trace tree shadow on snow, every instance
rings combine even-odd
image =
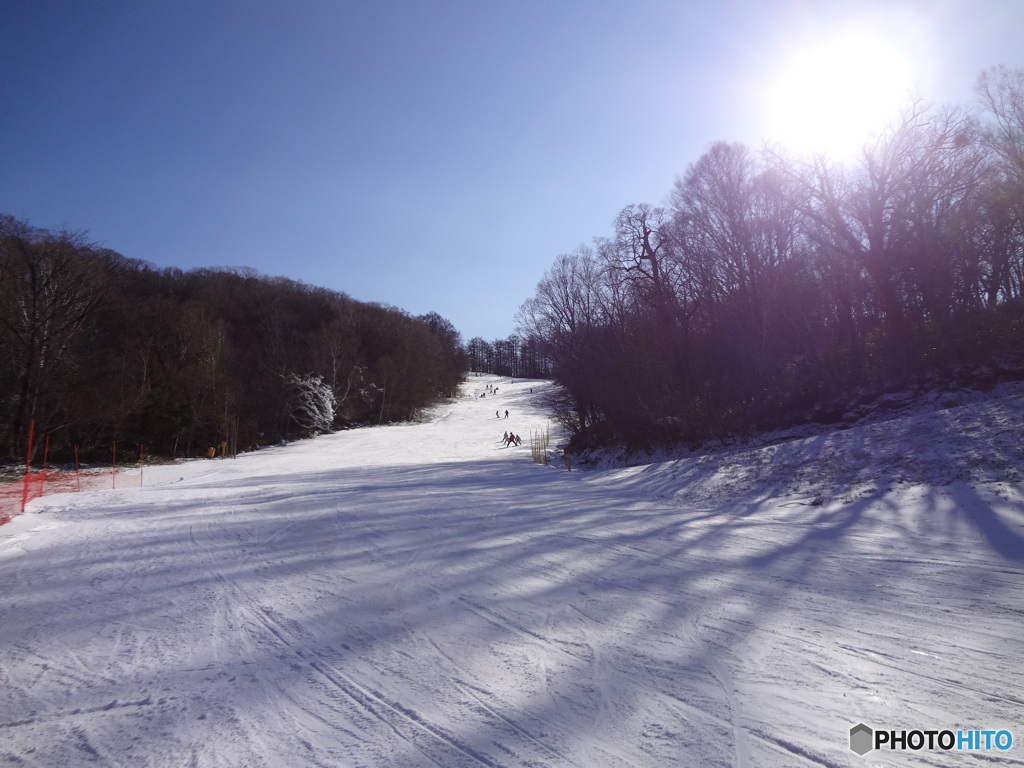
[[[83,539],[61,543],[0,574],[8,646],[46,648],[14,655],[3,669],[7,679],[34,679],[44,701],[9,693],[4,709],[15,756],[42,737],[71,743],[63,714],[116,702],[149,701],[144,707],[113,707],[84,726],[92,742],[117,755],[121,730],[134,728],[149,754],[188,754],[209,762],[230,738],[234,758],[307,765],[332,760],[371,764],[661,764],[697,755],[705,764],[735,764],[759,749],[785,755],[813,726],[787,720],[804,705],[739,716],[745,690],[769,690],[774,675],[789,676],[781,695],[866,687],[860,645],[870,643],[858,627],[882,595],[922,623],[910,602],[928,591],[900,598],[896,586],[920,575],[922,564],[944,545],[964,547],[959,523],[970,520],[996,561],[1024,560],[1022,539],[969,485],[952,485],[948,526],[920,532],[921,518],[942,508],[937,498],[908,513],[885,494],[892,478],[879,478],[873,493],[849,497],[849,488],[868,481],[841,463],[874,450],[870,435],[832,450],[823,438],[771,451],[753,475],[736,476],[733,499],[718,485],[699,488],[711,472],[707,463],[672,464],[622,475],[569,473],[514,460],[334,469],[187,485],[178,500],[150,508],[142,492],[83,525]],[[782,464],[794,468],[804,501],[821,495],[822,503],[784,505],[770,479]],[[986,585],[986,554],[955,571],[964,592]],[[829,716],[854,716],[854,705],[837,699]],[[900,637],[873,643],[878,653],[897,653]],[[790,730],[785,739],[770,740],[771,724]],[[56,695],[77,678],[77,693]],[[756,660],[782,653],[764,669]]]

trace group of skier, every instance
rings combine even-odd
[[[507,447],[514,445],[521,445],[521,438],[511,432],[505,431],[501,442]],[[493,395],[498,392],[498,388],[488,384],[487,390],[479,396],[484,398],[489,391]],[[501,410],[495,410],[495,417],[501,420],[502,416]],[[504,412],[504,418],[509,419],[509,412],[506,408]]]

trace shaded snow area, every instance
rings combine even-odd
[[[548,467],[530,462],[529,435],[547,426],[542,383],[474,376],[457,399],[416,424],[348,431],[228,459],[146,468],[146,487],[42,498],[0,531],[0,762],[28,766],[582,766],[1024,766],[1024,388],[1020,384],[924,403],[842,431],[775,436],[777,442],[629,468],[567,472],[557,456]],[[849,728],[862,722],[877,730],[1010,730],[1015,741],[1009,750],[850,751]],[[524,446],[504,448],[499,439],[508,428],[523,436]]]

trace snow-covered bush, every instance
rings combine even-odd
[[[332,430],[337,406],[337,401],[332,389],[321,376],[308,374],[304,375],[290,374],[286,377],[289,387],[289,401],[292,417],[299,427],[312,433],[326,432]]]

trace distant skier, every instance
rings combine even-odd
[[[506,408],[505,413],[505,418],[507,419],[509,416],[509,412]]]

